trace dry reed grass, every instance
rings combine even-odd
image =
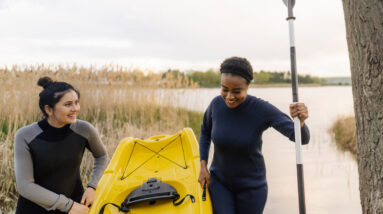
[[[43,117],[38,107],[38,94],[42,89],[36,84],[39,77],[48,76],[57,81],[66,81],[78,88],[81,94],[81,110],[79,118],[91,122],[98,130],[110,156],[111,157],[120,140],[125,137],[130,136],[141,138],[146,138],[157,134],[174,133],[186,126],[192,127],[198,136],[202,118],[202,114],[180,108],[172,107],[172,98],[176,92],[170,89],[197,87],[193,82],[181,77],[176,78],[168,74],[158,74],[129,69],[117,66],[106,66],[100,69],[71,66],[48,66],[40,65],[35,67],[31,66],[23,68],[14,66],[10,69],[0,69],[0,185],[0,212],[14,209],[17,198],[13,166],[13,138],[18,128],[39,120]],[[83,160],[82,175],[85,181],[89,180],[92,163],[91,153],[87,152]]]
[[[337,147],[344,151],[348,151],[352,153],[355,157],[357,151],[356,138],[356,126],[355,117],[353,116],[345,116],[338,118],[330,129],[330,132],[334,139],[336,143]]]

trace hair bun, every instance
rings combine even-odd
[[[46,77],[42,77],[39,79],[37,84],[45,89],[47,87],[52,83],[54,82],[50,77],[44,76]]]

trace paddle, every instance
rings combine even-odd
[[[295,4],[295,0],[283,0],[284,4],[288,7],[288,15],[287,20],[289,23],[290,48],[291,69],[292,89],[293,99],[293,103],[298,103],[298,95],[297,86],[298,82],[297,78],[296,63],[295,41],[294,34],[294,22],[295,18],[293,15],[293,8]],[[305,201],[304,184],[303,169],[303,165],[301,157],[301,132],[300,121],[298,117],[294,117],[294,122],[295,137],[296,151],[297,175],[298,184],[299,206],[299,214],[306,214]]]

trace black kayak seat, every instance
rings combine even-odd
[[[130,193],[122,204],[123,206],[128,207],[129,207],[134,204],[148,201],[153,203],[157,200],[166,199],[172,199],[176,200],[180,197],[175,188],[168,184],[162,182],[156,178],[150,178],[140,186],[138,187]]]
[[[172,200],[175,207],[183,203],[183,202],[188,196],[193,204],[195,203],[195,199],[193,195],[187,194],[181,200],[177,201],[180,197],[175,188],[168,184],[162,182],[156,178],[151,178],[138,187],[129,194],[120,206],[116,204],[112,203],[107,203],[103,205],[98,214],[103,214],[105,209],[108,204],[112,205],[117,208],[120,212],[129,213],[130,211],[130,206],[138,203],[145,202],[149,202],[150,205],[152,205],[158,200]]]

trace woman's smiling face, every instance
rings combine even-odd
[[[221,76],[221,95],[225,101],[226,105],[230,108],[235,108],[245,101],[247,95],[248,85],[246,79],[240,76],[229,74],[231,73],[222,73]]]
[[[78,114],[80,110],[80,106],[78,96],[76,92],[72,90],[68,90],[59,101],[53,108],[51,108],[46,105],[46,111],[49,116],[48,117],[48,121],[52,125],[57,128],[59,128],[67,124],[72,124],[76,122],[76,119]]]

